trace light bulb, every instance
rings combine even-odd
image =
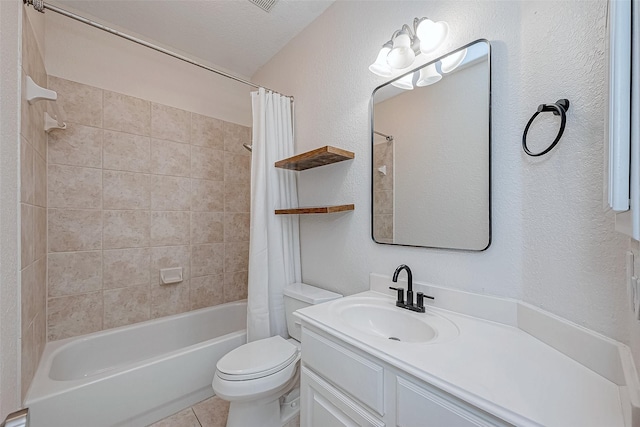
[[[387,56],[391,49],[389,46],[385,45],[381,49],[378,54],[377,58],[375,62],[369,66],[369,70],[373,73],[380,76],[385,77],[391,76],[392,72],[391,68],[387,62]]]
[[[444,21],[439,21],[435,23],[427,18],[421,21],[416,30],[416,34],[420,41],[420,48],[422,53],[430,53],[440,46],[446,39],[448,34],[449,29],[448,24]]]
[[[441,70],[443,73],[447,73],[451,72],[457,68],[462,62],[465,58],[467,53],[467,49],[463,49],[463,50],[453,53],[441,59]]]
[[[415,54],[411,47],[411,41],[409,36],[405,31],[401,31],[395,38],[393,41],[393,47],[387,57],[387,63],[393,68],[400,69],[405,68],[411,65],[415,58]]]
[[[413,88],[413,79],[414,73],[409,73],[403,77],[391,83],[392,85],[401,89],[408,90],[412,90]]]
[[[416,86],[422,87],[430,85],[435,83],[442,79],[442,75],[441,75],[436,71],[435,63],[427,66],[421,69],[418,81],[417,80]]]

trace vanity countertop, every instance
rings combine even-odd
[[[625,426],[621,393],[622,387],[516,326],[480,318],[436,307],[427,307],[427,314],[438,315],[450,320],[458,327],[459,335],[455,338],[444,342],[426,343],[398,342],[364,333],[345,324],[332,310],[332,302],[298,310],[297,314],[303,321],[340,339],[405,372],[429,383],[512,424],[520,426],[581,426],[608,427]],[[394,307],[396,302],[393,297],[378,292],[368,291],[352,296],[372,298]],[[416,317],[426,314],[410,313]]]

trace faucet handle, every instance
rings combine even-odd
[[[388,288],[397,291],[397,299],[396,303],[400,303],[404,304],[404,289],[402,288],[390,287]]]
[[[417,292],[417,299],[416,306],[419,308],[424,308],[424,298],[428,298],[432,300],[436,299],[435,298],[435,297],[427,295],[423,295],[425,294],[422,292]]]

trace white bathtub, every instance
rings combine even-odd
[[[70,427],[145,426],[214,395],[211,385],[217,361],[228,352],[246,342],[246,301],[240,301],[91,334],[48,343],[24,403],[30,409],[30,427]]]

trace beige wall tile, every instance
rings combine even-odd
[[[235,301],[247,298],[247,293],[248,271],[241,271],[239,272],[225,273],[224,278],[224,302],[228,302]]]
[[[25,11],[22,15],[22,67],[28,74],[32,74],[36,73],[38,67],[42,62],[42,56],[39,49],[33,29],[29,21],[28,15]]]
[[[373,210],[374,214],[393,214],[393,191],[375,191],[373,197]]]
[[[249,241],[250,231],[250,213],[224,213],[224,242],[240,242]]]
[[[151,179],[150,175],[129,172],[113,171],[104,170],[103,173],[103,205],[104,209],[127,209],[131,210],[142,209],[150,209],[150,195]]]
[[[102,129],[82,125],[69,122],[66,129],[62,130],[52,130],[48,135],[48,163],[98,168],[102,168],[102,151],[103,133]]]
[[[135,248],[137,249],[103,250],[103,289],[120,288],[150,283],[150,258],[151,250],[148,248]]]
[[[104,249],[115,249],[145,247],[149,246],[150,236],[150,215],[148,211],[131,210],[127,211],[108,211],[104,210],[104,225],[103,229]]]
[[[34,266],[35,282],[34,302],[36,309],[36,315],[41,312],[44,317],[46,311],[47,285],[47,262],[46,258],[41,258],[43,259],[36,260],[33,265]]]
[[[32,380],[36,370],[35,357],[36,359],[36,352],[34,334],[34,324],[29,324],[26,331],[24,332],[20,342],[21,348],[21,370],[22,398],[23,400],[26,395],[27,390]]]
[[[33,204],[35,203],[35,182],[34,159],[34,151],[30,143],[23,137],[21,137],[20,150],[20,201],[24,203]]]
[[[49,207],[58,208],[99,209],[102,205],[102,172],[98,169],[59,165],[49,165],[48,170],[48,199]]]
[[[252,139],[251,128],[237,124],[228,122],[224,122],[223,126],[224,132],[224,149],[225,151],[247,156],[251,156],[251,153],[246,150],[242,145],[244,143],[251,144]]]
[[[189,143],[190,135],[190,122],[191,116],[189,112],[159,104],[151,103],[151,136],[155,138],[180,142]]]
[[[81,210],[55,209],[48,209],[48,243],[50,252],[77,251],[95,250],[102,248],[102,215],[101,211]]]
[[[46,158],[47,144],[47,135],[44,131],[44,115],[46,108],[46,103],[41,102],[31,105],[30,113],[32,114],[29,124],[32,128],[31,132],[32,138],[30,141],[35,151],[40,154],[43,158]]]
[[[250,212],[251,196],[250,184],[230,183],[225,183],[224,193],[225,207],[225,212]]]
[[[393,239],[393,215],[386,215],[378,214],[373,217],[375,218],[374,223],[373,232],[375,240],[381,241],[381,239]]]
[[[224,154],[224,179],[225,183],[251,183],[251,156],[239,155],[226,152]]]
[[[94,251],[90,252],[51,253],[48,257],[48,295],[50,298],[70,295],[81,294],[101,290],[102,288],[102,255],[101,251]]]
[[[218,275],[223,273],[224,261],[224,243],[213,243],[215,244],[195,245],[191,246],[191,277],[198,277],[208,275]]]
[[[180,412],[151,425],[150,427],[201,427],[191,408],[189,408]]]
[[[36,355],[35,366],[37,370],[37,368],[46,343],[46,313],[43,311],[39,312],[33,322],[33,328],[35,343]]]
[[[224,214],[215,212],[191,212],[191,244],[215,243],[224,241],[224,235],[223,231],[224,223]]]
[[[248,270],[249,242],[235,242],[231,243],[225,243],[225,254],[224,269],[225,273],[228,273]]]
[[[189,310],[189,280],[186,279],[179,283],[165,285],[151,284],[151,318],[156,318],[185,312]]]
[[[47,166],[45,160],[39,154],[35,153],[34,158],[34,163],[35,185],[34,193],[35,199],[34,198],[35,205],[43,207],[47,207]]]
[[[141,99],[126,95],[109,91],[104,91],[104,99],[103,103],[104,113],[104,129],[120,131],[139,135],[150,136],[151,111],[150,102]]]
[[[113,131],[104,130],[103,157],[103,165],[104,169],[116,170],[145,173],[150,171],[151,141],[149,137]]]
[[[34,220],[33,224],[34,228],[34,259],[37,260],[45,257],[47,252],[47,212],[46,208],[34,207]]]
[[[30,142],[33,140],[33,134],[32,136],[33,128],[31,121],[33,115],[31,111],[34,107],[30,105],[24,96],[21,99],[21,105],[20,112],[21,116],[20,129],[20,135]],[[27,75],[23,69],[21,73],[21,87],[23,91],[26,86],[26,79]]]
[[[67,296],[56,298],[50,298],[48,301],[48,340],[52,341],[85,334],[98,331],[102,329],[103,313],[103,302],[102,291],[79,295]]]
[[[148,285],[144,285],[104,291],[104,329],[112,328],[132,324],[150,319],[150,290]]]
[[[224,277],[221,273],[220,275],[213,275],[191,278],[190,283],[190,306],[191,310],[217,305],[224,302],[223,287],[224,289]]]
[[[24,268],[31,264],[35,259],[35,246],[34,223],[34,207],[23,203],[20,204],[21,212],[21,268]]]
[[[189,212],[178,212],[174,211],[156,212],[151,212],[151,246],[164,246],[189,244],[190,216]]]
[[[222,181],[224,178],[224,152],[219,150],[215,150],[203,147],[191,146],[191,177],[196,178],[207,179],[217,181]]]
[[[224,212],[224,181],[214,181],[195,179],[191,179],[191,210],[195,211]]]
[[[152,139],[151,144],[151,164],[150,171],[155,174],[163,175],[184,176],[189,176],[190,166],[190,145],[162,140]]]
[[[191,197],[191,178],[153,175],[151,185],[151,209],[159,211],[186,211],[190,209]]]
[[[64,109],[67,115],[73,122],[87,126],[102,127],[102,119],[103,91],[98,88],[51,76],[49,76],[49,88],[58,93],[58,102]]]
[[[190,277],[190,246],[170,246],[168,247],[157,247],[151,248],[151,260],[150,267],[151,285],[155,284],[159,285],[161,283],[160,274],[160,269],[176,267],[183,267],[183,279],[187,281]]]
[[[220,150],[224,150],[224,138],[223,121],[218,119],[192,113],[191,118],[191,144]]]
[[[202,427],[225,427],[227,420],[229,408],[229,402],[217,396],[214,396],[193,406],[193,409]]]
[[[35,271],[35,265],[32,264],[22,270],[20,274],[21,314],[21,333],[23,337],[27,330],[37,313],[37,303],[36,298],[37,288],[37,281]]]

